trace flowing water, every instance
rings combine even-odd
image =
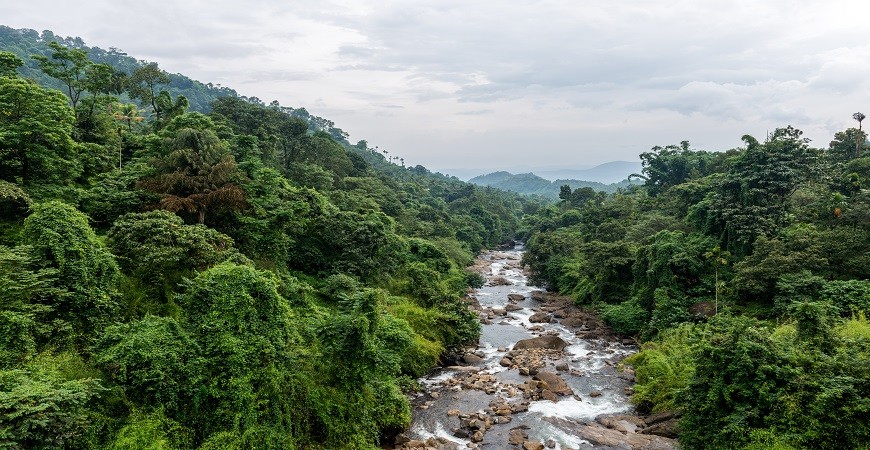
[[[405,435],[410,438],[423,440],[434,437],[454,442],[458,447],[507,448],[510,429],[527,426],[528,440],[548,443],[554,448],[596,448],[571,431],[579,425],[593,421],[598,416],[625,413],[632,410],[626,391],[632,384],[616,368],[620,360],[637,349],[611,336],[605,339],[578,337],[577,329],[555,323],[531,323],[529,319],[543,305],[530,297],[530,292],[542,289],[527,284],[527,279],[520,265],[523,247],[519,246],[513,250],[488,252],[479,257],[488,264],[487,284],[474,293],[482,308],[483,327],[476,354],[483,357],[470,368],[448,367],[436,371],[419,381],[426,387],[426,392],[416,399],[412,427]],[[503,367],[500,362],[517,341],[543,335],[557,335],[569,344],[558,359],[546,360],[545,371],[559,373],[575,394],[560,397],[556,402],[549,400],[524,400],[522,392],[511,389],[533,378],[520,375],[518,368]],[[474,445],[471,438],[457,437],[456,431],[461,425],[461,418],[455,415],[457,410],[466,417],[470,414],[491,412],[490,405],[499,399],[512,403],[526,402],[529,410],[511,414],[508,423],[495,423],[485,434],[482,441]],[[494,375],[494,381],[489,383],[488,389],[470,389],[459,382],[475,369],[478,373]],[[492,315],[491,308],[503,309],[510,303],[516,304],[506,316]],[[520,301],[509,302],[508,294],[522,294],[525,298]],[[562,363],[561,371],[556,369],[557,363]]]

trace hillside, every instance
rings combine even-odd
[[[551,200],[559,199],[560,188],[564,185],[568,185],[573,189],[588,187],[596,191],[611,193],[615,192],[620,188],[627,187],[631,185],[627,180],[616,183],[607,184],[599,182],[570,179],[559,179],[552,181],[543,178],[533,173],[513,174],[504,171],[501,171],[475,177],[469,180],[470,183],[482,186],[486,186],[530,196],[539,196]]]
[[[103,52],[76,40],[4,28],[0,59],[0,393],[0,446],[14,448],[170,448],[183,450],[229,448],[375,448],[408,426],[412,415],[406,391],[448,352],[477,341],[481,325],[462,300],[468,288],[482,283],[480,276],[465,270],[477,252],[513,238],[521,211],[535,211],[538,205],[513,194],[463,183],[369,148],[363,140],[351,147],[342,132],[327,120],[204,85],[180,75],[168,78],[156,65],[145,65],[117,51]],[[199,92],[208,105],[193,106]],[[42,56],[35,70],[30,54]]]
[[[61,81],[48,75],[41,70],[38,61],[31,56],[51,57],[52,51],[49,43],[56,42],[67,48],[85,51],[89,60],[96,64],[106,64],[117,72],[119,85],[137,70],[147,65],[150,62],[138,59],[114,47],[107,50],[97,47],[89,47],[80,37],[67,37],[59,36],[47,30],[40,33],[31,29],[16,29],[0,25],[0,49],[11,52],[20,58],[25,64],[18,70],[22,77],[36,81],[41,85],[64,91],[65,87]],[[206,113],[210,112],[214,101],[223,97],[239,98],[257,105],[266,106],[264,102],[258,98],[241,96],[232,88],[194,80],[182,74],[165,73],[169,82],[163,87],[173,99],[183,95],[189,103],[188,110]],[[285,113],[306,121],[310,131],[324,131],[338,141],[347,144],[347,133],[339,128],[330,120],[311,114],[303,107],[289,107],[270,104]],[[135,102],[140,108],[148,108],[141,100],[132,99],[116,86],[116,93],[123,102]]]
[[[580,180],[603,183],[607,184],[620,182],[626,179],[630,174],[640,173],[642,167],[639,161],[612,161],[587,169],[580,169],[576,170],[572,169],[562,168],[551,170],[536,170],[535,172],[540,176],[549,180],[567,179]]]

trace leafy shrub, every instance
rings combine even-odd
[[[618,333],[629,335],[636,335],[641,333],[645,328],[649,320],[649,312],[646,310],[634,300],[630,300],[616,305],[610,305],[606,304],[601,306],[600,311],[601,318]]]
[[[856,280],[840,281],[838,280],[825,283],[821,290],[821,300],[829,302],[838,308],[843,315],[847,315],[859,312],[866,314],[870,314],[870,280]]]
[[[658,340],[645,343],[640,351],[626,359],[625,363],[635,367],[636,383],[632,400],[642,408],[657,412],[678,409],[678,396],[689,384],[695,370],[695,350],[698,343],[701,329],[694,324],[683,324],[663,333]]]

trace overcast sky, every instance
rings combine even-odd
[[[16,28],[49,29],[60,35],[81,37],[88,45],[120,49],[137,58],[158,62],[163,69],[236,89],[241,94],[308,110],[331,120],[350,134],[351,142],[363,139],[407,160],[443,172],[458,168],[519,170],[546,167],[580,168],[615,160],[633,160],[649,147],[689,140],[697,149],[722,150],[739,146],[743,133],[763,138],[768,130],[791,124],[803,130],[816,146],[826,146],[834,132],[855,125],[851,113],[870,110],[870,10],[865,1],[812,0],[764,1],[668,0],[599,1],[383,0],[376,2],[336,1],[195,0],[123,2],[115,0],[71,1],[4,1],[1,23]]]

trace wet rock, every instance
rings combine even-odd
[[[540,442],[534,441],[525,441],[522,446],[523,450],[544,450],[544,444]]]
[[[594,398],[600,397],[603,394],[599,391],[592,391],[589,393],[589,397]]]
[[[633,450],[672,450],[677,448],[677,443],[675,440],[654,435],[634,434],[635,433],[624,434],[617,430],[605,428],[599,425],[583,425],[576,429],[578,436],[596,445],[623,448],[629,448]]]
[[[543,400],[548,400],[553,402],[557,402],[558,401],[558,397],[556,394],[549,390],[543,390],[540,394],[540,398]]]
[[[676,439],[679,433],[678,423],[678,419],[671,419],[650,426],[642,430],[641,433],[651,435],[661,436],[662,437]]]
[[[432,399],[437,399],[440,397],[440,393],[436,391],[433,391],[429,393],[430,397],[434,398]]]
[[[551,448],[551,449],[556,447],[556,442],[552,439],[548,439],[545,444],[547,448]]]
[[[577,328],[581,327],[585,323],[585,319],[578,317],[566,317],[562,319],[561,318],[560,323],[566,327]]]
[[[677,417],[676,413],[673,411],[665,411],[645,417],[644,421],[647,425],[651,425],[666,421],[673,419]]]
[[[545,382],[548,390],[556,394],[564,396],[574,394],[573,390],[568,385],[560,376],[554,373],[542,371],[535,375],[534,379]]]
[[[634,339],[626,338],[627,339],[622,339],[621,343],[626,346],[631,346],[635,345],[635,343]]]
[[[506,304],[504,308],[506,312],[516,311],[524,309],[522,307],[514,304]]]
[[[519,374],[522,376],[529,376],[530,374],[529,368],[527,367],[520,367],[519,370]]]
[[[538,337],[520,340],[514,345],[513,350],[537,348],[542,348],[559,350],[563,350],[568,344],[558,336],[542,336]]]
[[[550,323],[552,319],[552,315],[545,312],[539,312],[532,315],[528,320],[532,323]]]
[[[457,409],[451,409],[447,411],[447,415],[451,417],[459,416],[462,413]]]
[[[510,358],[505,357],[501,359],[499,364],[504,367],[509,367],[513,364]]]
[[[521,294],[516,293],[512,293],[507,295],[508,300],[512,302],[517,302],[521,301],[525,299],[525,296]]]
[[[513,284],[510,281],[503,277],[495,277],[491,279],[490,279],[488,283],[491,286],[498,286],[509,285]]]
[[[628,420],[621,416],[614,416],[612,417],[601,417],[597,419],[597,422],[609,429],[614,429],[623,433],[635,433],[640,425],[642,427],[642,422],[639,423],[635,421]]]
[[[556,364],[555,369],[558,371],[562,371],[562,372],[570,370],[568,365],[567,362],[561,362]]]
[[[507,313],[507,312],[506,308],[493,308],[492,310],[493,314],[501,316],[505,316]]]
[[[473,353],[466,353],[463,357],[464,362],[468,363],[469,364],[479,364],[483,362],[483,358]]]
[[[476,442],[475,443],[483,441],[484,435],[483,431],[479,430],[475,432],[474,433],[471,437],[472,442]]]
[[[510,430],[508,440],[508,444],[513,445],[522,445],[528,438],[528,434],[524,428],[525,427],[518,427]]]

